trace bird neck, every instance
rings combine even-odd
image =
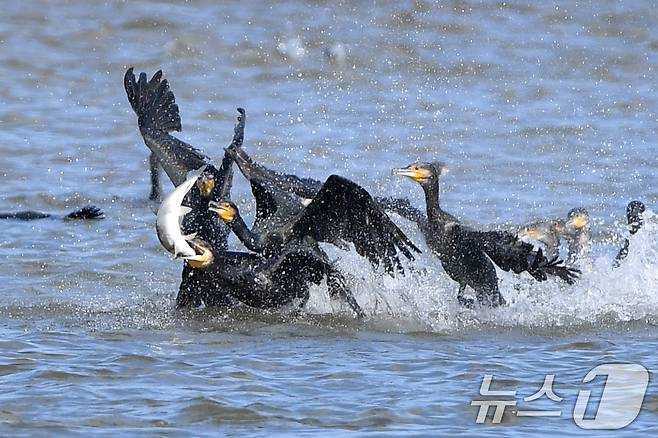
[[[260,236],[250,230],[238,212],[233,220],[227,224],[235,234],[242,243],[250,250],[256,252],[260,252],[263,250],[261,242]]]
[[[442,219],[443,212],[440,206],[440,186],[438,182],[435,184],[427,184],[422,186],[423,190],[425,194],[427,216],[429,221],[434,221]]]

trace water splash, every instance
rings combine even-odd
[[[605,327],[620,322],[641,322],[654,325],[658,320],[658,292],[655,287],[658,282],[658,222],[650,212],[643,228],[632,238],[630,252],[619,268],[613,268],[613,261],[620,244],[618,240],[595,241],[599,255],[577,283],[570,286],[555,278],[539,283],[526,274],[518,275],[498,271],[501,291],[509,305],[499,309],[479,308],[471,310],[459,306],[456,300],[457,284],[448,278],[440,266],[439,260],[425,247],[415,262],[406,264],[407,275],[392,278],[380,272],[373,272],[366,262],[353,252],[340,254],[339,266],[345,272],[351,272],[351,286],[359,302],[370,316],[374,325],[388,321],[389,329],[416,330],[436,332],[452,332],[491,326],[547,330],[583,327]],[[311,313],[333,312],[341,309],[340,304],[329,301],[320,289],[316,289],[307,307]],[[424,241],[417,230],[405,229],[415,242]]]

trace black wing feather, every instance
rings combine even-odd
[[[181,121],[178,107],[175,102],[175,98],[169,87],[168,81],[164,79],[161,71],[156,72],[149,82],[145,73],[141,73],[136,81],[133,68],[129,68],[124,77],[124,87],[131,106],[137,115],[139,128],[146,144],[156,156],[167,174],[176,186],[185,181],[188,172],[197,169],[210,162],[209,158],[198,149],[168,134],[173,131],[182,131]]]
[[[383,264],[387,271],[391,272],[396,268],[400,269],[400,263],[397,254],[400,250],[407,258],[414,260],[411,251],[421,252],[387,216],[365,189],[342,177],[332,175],[327,180],[313,200],[292,224],[291,231],[298,236],[309,236],[318,241],[330,242],[341,239],[353,243],[357,252],[368,259],[375,266]]]
[[[522,241],[514,234],[503,231],[469,231],[469,239],[476,239],[482,246],[484,251],[498,267],[507,272],[511,271],[518,274],[525,271],[529,273],[538,281],[545,281],[548,275],[558,276],[569,284],[573,284],[580,271],[577,269],[564,266],[563,261],[556,258],[549,260],[545,257],[540,249],[536,250],[532,244]]]

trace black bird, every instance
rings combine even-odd
[[[401,266],[397,256],[398,250],[413,261],[411,250],[420,251],[388,217],[365,190],[351,181],[333,174],[327,180],[321,189],[308,205],[298,213],[288,217],[279,216],[273,221],[269,219],[275,216],[279,205],[276,198],[268,195],[262,187],[254,192],[257,206],[256,220],[251,230],[247,227],[236,206],[231,202],[210,203],[210,209],[218,213],[219,217],[228,225],[247,248],[258,253],[277,254],[291,242],[333,242],[344,241],[354,243],[356,251],[362,256],[367,257],[374,266],[382,264],[389,273]]]
[[[253,253],[230,251],[215,252],[203,241],[196,239],[190,243],[197,253],[205,256],[199,261],[188,261],[191,267],[209,281],[210,288],[206,290],[207,284],[201,284],[192,301],[186,304],[198,305],[200,299],[207,305],[215,305],[217,295],[214,288],[219,287],[229,295],[247,306],[264,309],[273,309],[295,304],[301,308],[305,305],[309,297],[309,287],[311,283],[319,285],[326,276],[330,297],[340,296],[345,300],[360,318],[365,317],[364,313],[339,276],[331,274],[335,269],[328,260],[324,259],[305,245],[297,247],[290,246],[283,252],[275,256],[267,257]]]
[[[278,173],[255,163],[240,146],[227,149],[243,174],[249,180],[256,203],[256,217],[251,230],[247,227],[234,204],[213,205],[224,212],[220,214],[247,248],[260,253],[276,252],[291,240],[313,242],[328,242],[344,248],[346,242],[352,242],[359,255],[367,257],[374,266],[382,264],[389,273],[401,268],[398,251],[413,261],[412,251],[420,252],[410,239],[388,218],[384,211],[365,189],[345,178],[335,175],[330,176],[324,184],[312,179]]]
[[[640,201],[634,200],[627,205],[626,212],[628,226],[630,235],[634,235],[641,229],[643,222],[642,214],[646,211],[646,206]],[[628,237],[625,237],[623,245],[616,257],[614,263],[614,267],[619,267],[621,263],[621,260],[625,259],[628,255],[630,242]]]
[[[182,126],[178,106],[166,80],[158,70],[148,82],[145,73],[141,73],[137,81],[131,67],[125,74],[124,84],[129,101],[138,118],[138,125],[145,143],[151,151],[152,195],[159,186],[159,169],[161,165],[174,185],[178,185],[185,181],[187,173],[205,165],[207,166],[186,198],[186,205],[193,209],[184,217],[182,229],[185,234],[196,232],[198,237],[216,253],[226,250],[229,231],[225,224],[217,219],[215,215],[208,211],[208,201],[229,198],[233,179],[232,159],[225,153],[220,167],[216,168],[208,157],[192,146],[170,135],[171,131],[180,131]],[[177,299],[178,307],[198,305],[203,301],[208,305],[230,305],[235,301],[221,286],[214,284],[212,277],[184,263]],[[244,123],[239,119],[235,129],[233,142],[240,142],[243,137]]]
[[[394,174],[408,177],[420,184],[425,194],[427,217],[410,205],[404,205],[395,210],[404,217],[417,222],[430,248],[439,258],[446,273],[459,284],[458,300],[463,305],[472,306],[473,302],[462,297],[468,285],[475,291],[478,302],[493,307],[506,304],[500,293],[494,263],[503,270],[518,273],[526,271],[538,281],[546,280],[548,275],[558,276],[569,284],[573,283],[579,271],[561,266],[562,261],[556,259],[548,260],[540,250],[535,251],[533,245],[521,241],[516,235],[502,231],[476,231],[461,224],[457,218],[442,210],[439,201],[439,178],[446,167],[441,163],[416,163],[404,168],[392,170]]]
[[[564,228],[564,221],[560,219],[556,220],[545,220],[533,222],[523,226],[518,233],[519,237],[528,237],[542,244],[543,246],[543,252],[546,257],[550,259],[559,257],[560,253],[561,239],[561,235]]]
[[[323,182],[307,177],[299,177],[295,175],[281,173],[268,168],[254,161],[243,148],[232,148],[232,156],[242,173],[250,182],[252,186],[252,191],[258,191],[260,187],[267,187],[270,194],[278,200],[279,209],[283,208],[286,212],[278,214],[282,217],[286,214],[290,216],[300,213],[318,193],[323,186]],[[409,215],[413,209],[407,199],[388,197],[372,197],[384,210],[405,210]],[[241,110],[244,118],[244,110]],[[340,242],[335,242],[340,246]]]
[[[170,135],[170,131],[180,131],[181,125],[179,110],[167,81],[159,70],[148,82],[145,72],[136,81],[132,68],[126,72],[124,83],[129,100],[138,117],[138,122],[144,141],[172,181],[176,186],[184,181],[188,172],[207,164],[206,169],[188,196],[187,203],[194,210],[185,217],[182,228],[186,234],[196,232],[198,239],[194,246],[197,253],[207,255],[200,262],[185,262],[177,303],[178,307],[197,306],[203,303],[207,305],[233,305],[236,300],[253,307],[270,308],[290,303],[301,297],[300,305],[304,305],[309,295],[309,283],[318,283],[318,275],[326,276],[330,294],[344,298],[360,317],[364,315],[335,269],[322,255],[291,246],[279,255],[266,258],[259,255],[226,250],[227,228],[208,207],[208,201],[229,198],[232,181],[232,157],[226,153],[219,169],[215,169],[206,156],[190,145]],[[230,149],[238,148],[243,144],[245,122],[244,113],[242,109]],[[279,283],[283,286],[271,287]]]
[[[88,220],[101,219],[104,217],[104,213],[98,208],[92,205],[89,205],[74,211],[64,216],[55,215],[48,213],[33,211],[6,212],[0,213],[0,219],[8,219],[21,220],[25,221],[49,218],[53,219],[74,220]]]
[[[590,252],[591,244],[591,233],[589,225],[590,221],[589,214],[585,208],[580,207],[569,210],[564,226],[561,230],[561,235],[567,240],[568,246],[568,251],[567,264],[572,265],[580,260],[586,263],[591,263],[591,256]]]

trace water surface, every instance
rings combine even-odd
[[[654,373],[658,315],[656,226],[647,226],[634,242],[632,255],[618,271],[609,268],[623,229],[624,205],[637,197],[653,207],[658,197],[657,119],[658,13],[652,2],[528,2],[466,1],[364,2],[282,1],[269,6],[250,0],[223,2],[46,2],[4,1],[0,24],[0,210],[34,209],[61,213],[90,202],[106,210],[106,220],[90,223],[3,221],[0,242],[0,430],[7,435],[121,434],[198,435],[234,434],[281,435],[366,433],[436,435],[583,434],[570,417],[584,375],[597,364],[613,362],[640,363]],[[373,271],[355,254],[334,252],[351,276],[350,285],[370,317],[360,324],[341,304],[330,301],[323,286],[314,289],[306,314],[200,310],[179,313],[173,309],[181,268],[158,245],[148,195],[147,153],[121,85],[124,72],[130,66],[150,74],[163,68],[180,106],[184,130],[179,136],[217,158],[229,142],[238,105],[249,111],[245,145],[255,158],[277,169],[322,179],[333,173],[345,174],[376,194],[405,196],[422,206],[419,187],[390,175],[390,169],[419,159],[445,161],[451,169],[443,185],[444,207],[474,226],[520,224],[535,218],[564,216],[571,207],[586,206],[592,215],[595,239],[594,266],[573,289],[552,281],[539,285],[522,276],[501,275],[501,289],[511,305],[504,309],[468,311],[456,306],[455,287],[429,253],[419,258],[413,275],[395,280]],[[564,398],[561,418],[537,419],[505,415],[502,425],[475,425],[477,409],[472,406],[484,374],[494,374],[497,388],[518,390],[519,401],[538,390],[546,374],[555,374],[555,392]],[[656,434],[657,392],[652,380],[639,418],[625,431],[635,434]],[[233,194],[244,212],[254,208],[247,184],[239,177]],[[414,226],[398,220],[414,239],[423,242]]]

